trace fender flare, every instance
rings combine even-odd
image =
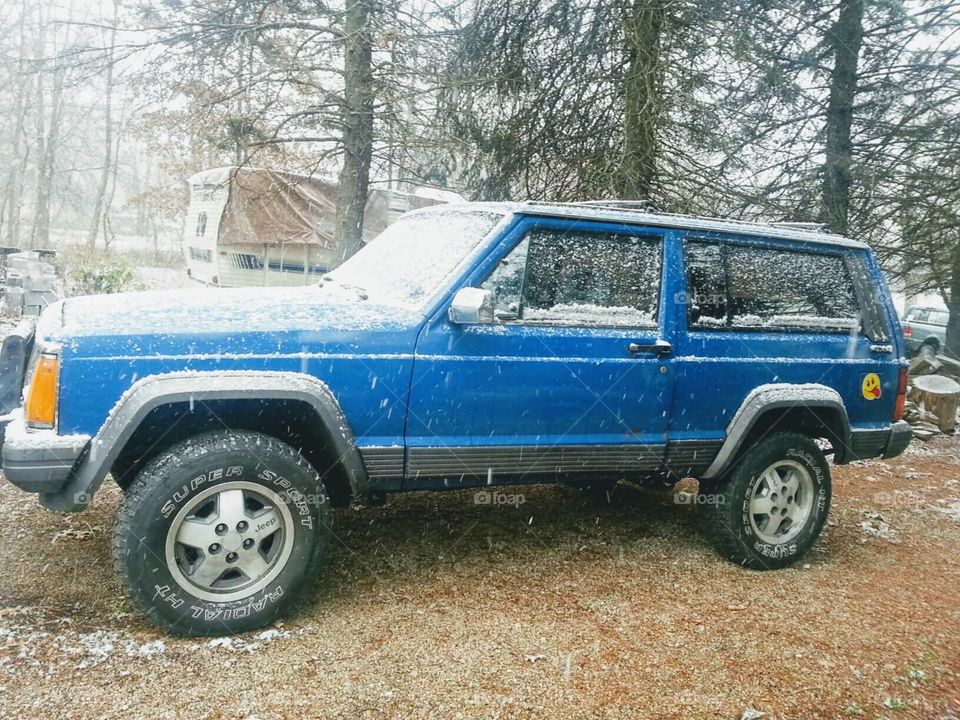
[[[59,492],[41,494],[41,503],[50,510],[77,511],[86,506],[99,488],[117,457],[134,432],[152,410],[166,404],[199,400],[263,399],[268,400],[284,399],[301,401],[310,405],[328,431],[335,450],[346,471],[352,494],[355,498],[365,496],[368,486],[368,477],[351,429],[339,403],[328,386],[316,377],[296,372],[260,371],[186,371],[147,376],[139,380],[121,396],[71,472],[67,482]]]
[[[850,428],[849,419],[841,395],[834,389],[819,383],[798,384],[782,383],[760,385],[751,391],[741,404],[728,425],[726,431],[726,437],[720,450],[703,475],[703,479],[713,479],[721,475],[730,465],[741,448],[744,441],[764,412],[773,409],[780,409],[801,406],[807,408],[825,408],[839,412],[843,425],[842,447],[848,447],[850,443]]]

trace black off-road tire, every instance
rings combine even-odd
[[[820,534],[828,515],[831,499],[831,478],[829,466],[821,450],[812,439],[797,433],[782,432],[767,436],[743,455],[729,474],[719,482],[702,484],[697,512],[698,523],[705,535],[726,559],[748,568],[762,570],[783,568],[798,560],[810,549]],[[811,489],[809,513],[802,523],[795,523],[801,528],[795,536],[784,542],[768,542],[757,525],[766,525],[768,516],[751,512],[751,500],[755,491],[766,491],[765,471],[781,462],[794,463],[808,473]],[[788,494],[786,500],[778,496],[778,501],[792,502],[794,497]],[[775,504],[779,513],[785,506]]]
[[[148,463],[125,493],[117,519],[113,545],[115,567],[124,589],[135,606],[157,625],[173,633],[190,636],[220,636],[254,629],[267,625],[283,613],[322,567],[332,539],[329,501],[317,472],[297,451],[277,439],[259,433],[240,431],[217,431],[196,436],[169,448]],[[188,514],[209,495],[216,514],[212,522],[219,520],[221,497],[236,498],[239,485],[243,518],[257,498],[273,499],[274,514],[282,530],[273,541],[247,539],[240,533],[223,537],[222,548],[206,557],[167,538],[172,525],[198,521]],[[205,598],[193,593],[216,595],[216,585],[194,586],[176,559],[190,553],[205,560],[228,561],[220,552],[235,549],[242,559],[248,541],[256,552],[262,552],[259,543],[279,543],[276,559],[259,577],[267,584],[260,588],[250,579],[250,594],[221,601],[217,597]],[[268,523],[257,527],[253,513],[246,531],[268,534],[272,526]],[[237,578],[213,582],[247,582],[241,573]],[[168,547],[174,547],[174,560],[169,561]],[[229,568],[223,578],[239,572]],[[241,588],[226,593],[244,594]],[[208,524],[201,524],[206,534]]]

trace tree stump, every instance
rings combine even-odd
[[[960,405],[960,384],[946,377],[935,375],[926,375],[912,378],[912,389],[908,398],[937,417],[937,424],[942,432],[952,433],[956,425],[957,410]]]

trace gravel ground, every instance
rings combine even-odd
[[[693,529],[692,509],[663,496],[626,490],[618,507],[599,506],[562,487],[522,488],[522,505],[476,505],[471,492],[415,494],[393,498],[386,507],[338,512],[339,552],[311,595],[283,624],[247,636],[200,641],[166,637],[132,613],[112,573],[108,541],[120,491],[110,486],[84,515],[60,515],[41,510],[32,497],[0,483],[0,512],[7,528],[0,555],[0,717],[381,718],[433,717],[578,718],[590,717],[739,718],[753,710],[770,718],[950,718],[960,713],[960,438],[941,438],[891,461],[836,468],[832,519],[814,551],[799,566],[772,574],[744,571],[719,559]]]

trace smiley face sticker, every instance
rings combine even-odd
[[[867,400],[875,400],[880,398],[882,394],[880,377],[875,373],[869,373],[863,379],[861,388],[863,397]]]

